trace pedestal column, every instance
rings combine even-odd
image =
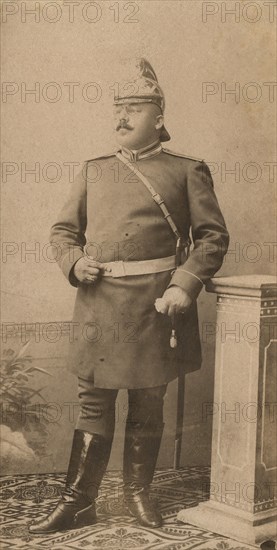
[[[276,540],[277,532],[277,511],[276,488],[277,482],[276,397],[276,347],[277,285],[274,277],[257,275],[220,278],[214,278],[207,287],[207,291],[217,293],[216,349],[214,402],[210,411],[213,415],[212,458],[210,492],[210,499],[194,508],[182,510],[178,515],[179,520],[249,544],[258,544],[267,540]]]

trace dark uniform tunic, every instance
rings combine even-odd
[[[181,234],[187,239],[190,228],[194,245],[190,255],[174,273],[170,271],[159,273],[116,278],[102,277],[93,285],[79,283],[73,273],[73,266],[84,253],[83,248],[86,242],[89,254],[100,262],[146,260],[175,255],[176,238],[150,194],[138,177],[113,154],[86,162],[84,168],[75,181],[70,196],[52,229],[51,241],[59,257],[59,265],[71,284],[78,287],[73,319],[75,336],[69,354],[73,372],[82,378],[92,381],[97,388],[146,388],[163,385],[177,377],[179,367],[191,372],[201,366],[201,353],[197,316],[196,299],[204,283],[215,274],[220,267],[228,246],[228,233],[214,192],[210,173],[206,164],[168,151],[156,144],[133,158],[130,151],[121,152],[135,161],[138,168],[163,198]],[[194,300],[189,312],[176,318],[178,345],[176,349],[170,349],[169,342],[172,326],[170,318],[157,312],[154,306],[156,298],[161,297],[168,286],[173,284],[182,287]]]

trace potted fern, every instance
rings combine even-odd
[[[46,376],[53,376],[45,370],[33,364],[33,358],[25,353],[30,343],[28,340],[18,352],[11,349],[4,350],[0,362],[0,396],[1,418],[1,459],[2,473],[7,469],[17,471],[25,470],[38,463],[46,451],[48,431],[47,427],[51,419],[47,411],[47,415],[43,414],[43,409],[47,404],[42,394],[44,387],[35,390],[34,379],[38,371]]]

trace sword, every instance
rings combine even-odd
[[[176,420],[175,437],[174,447],[173,468],[178,470],[180,467],[180,461],[182,442],[183,431],[184,409],[185,383],[185,374],[183,368],[179,366],[178,377],[177,400]],[[180,237],[176,244],[176,267],[181,264],[181,255],[183,250],[187,248],[186,252],[188,258],[191,241],[189,237],[187,243],[183,244]],[[176,348],[178,344],[175,320],[175,314],[171,318],[172,323],[172,327],[169,344],[172,349]],[[155,305],[158,312],[163,306],[163,299],[161,298],[156,300]]]
[[[184,408],[185,381],[185,375],[184,370],[181,365],[179,368],[178,375],[177,402],[176,418],[175,439],[174,446],[173,469],[179,469],[180,465],[180,461],[182,442],[183,430]],[[176,348],[178,344],[175,321],[175,314],[171,317],[172,327],[169,344],[172,349]],[[162,298],[156,300],[155,305],[157,311],[160,312],[160,308],[162,308],[163,302]]]
[[[184,368],[179,368],[178,375],[177,398],[176,422],[175,437],[174,447],[173,468],[178,470],[180,466],[180,461],[182,442],[183,431],[184,409],[185,380]],[[170,340],[170,347],[174,349],[178,344],[175,326],[175,313],[172,318],[172,330]]]
[[[184,408],[185,383],[185,374],[183,368],[179,368],[178,378],[177,401],[176,421],[175,440],[174,446],[173,469],[180,469],[180,461],[182,442],[183,430]]]
[[[174,446],[173,467],[175,470],[180,468],[180,461],[182,442],[183,431],[184,409],[185,380],[184,369],[179,367],[178,374],[177,399],[176,421],[175,438]],[[172,318],[172,330],[170,340],[170,347],[174,349],[178,344],[175,325],[175,313]]]

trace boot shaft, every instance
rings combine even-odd
[[[112,438],[107,439],[97,434],[92,434],[76,429],[74,433],[71,453],[66,480],[66,484],[63,496],[65,500],[71,498],[72,494],[81,494],[85,501],[92,502],[97,496],[100,485],[108,464],[112,443]]]
[[[125,485],[134,484],[145,488],[151,484],[153,477],[159,452],[164,426],[164,424],[154,425],[150,422],[142,424],[136,423],[127,423],[126,426],[124,450],[123,463],[123,480]]]

